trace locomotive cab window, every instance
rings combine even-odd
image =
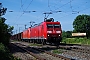
[[[49,24],[48,23],[47,28],[60,28],[62,26],[58,24]]]
[[[62,26],[60,25],[54,25],[54,28],[60,28]]]
[[[53,28],[53,25],[52,24],[48,24],[47,27],[48,28]]]

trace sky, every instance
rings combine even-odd
[[[73,25],[72,25],[75,18],[79,15],[86,14],[86,15],[90,15],[90,0],[0,0],[0,3],[2,3],[3,7],[7,8],[6,14],[1,17],[5,17],[7,19],[5,23],[11,26],[14,26],[14,31],[13,29],[14,33],[22,32],[21,31],[25,30],[25,26],[26,24],[26,28],[30,27],[30,22],[34,22],[36,23],[32,23],[34,24],[32,25],[37,24],[44,21],[45,15],[44,13],[50,13],[50,12],[53,14],[46,14],[47,18],[54,18],[55,21],[59,21],[61,23],[62,29],[62,30],[69,31],[73,30]],[[12,11],[14,12],[9,12]]]

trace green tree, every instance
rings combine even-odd
[[[2,3],[0,3],[0,16],[5,15],[7,8],[2,7]]]
[[[62,38],[66,38],[66,32],[64,31],[62,31]]]
[[[0,21],[0,33],[1,37],[0,38],[0,42],[7,45],[9,43],[9,39],[11,35],[12,31],[14,27],[12,26],[8,26],[10,25],[5,24],[5,18],[1,18]]]
[[[67,37],[67,38],[71,38],[72,36],[72,31],[66,31]]]
[[[71,38],[72,37],[71,33],[73,32],[71,31],[63,31],[62,33],[62,37],[65,38]]]
[[[3,17],[1,17],[1,16],[5,14],[7,8],[2,8],[2,3],[0,3],[0,38],[0,42],[6,45],[9,43],[9,39],[11,35],[12,31],[14,27],[12,26],[8,26],[10,25],[5,24],[6,19]]]
[[[89,32],[90,34],[90,15],[78,15],[75,19],[73,23],[74,32],[86,33],[88,38],[89,35],[90,37]]]
[[[0,60],[18,60],[16,59],[11,55],[9,50],[6,46],[10,43],[9,42],[9,39],[11,35],[12,31],[14,27],[12,26],[10,26],[5,23],[6,19],[3,17],[1,17],[3,15],[6,13],[7,8],[3,8],[2,5],[2,3],[0,3],[0,54]],[[3,45],[7,45],[5,46]]]

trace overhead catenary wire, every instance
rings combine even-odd
[[[79,14],[79,13],[88,9],[90,9],[90,7],[87,7],[81,10],[77,10],[76,9],[75,7],[71,12],[72,13],[61,11],[67,15],[64,16],[62,16],[56,19],[59,19],[67,16],[71,16],[73,14]],[[86,3],[87,5],[87,1],[81,5],[79,6],[82,7],[80,6],[85,6]],[[73,7],[72,4],[71,6]],[[70,8],[71,8],[71,7],[70,6]],[[77,8],[78,9],[79,7]]]
[[[82,10],[84,11],[85,9],[89,9],[89,8],[86,8],[79,11],[79,10],[77,11],[76,8],[72,9],[73,7],[72,5],[70,6],[71,10],[72,10],[70,14],[67,14],[67,15],[58,18],[61,18],[66,16],[70,16],[70,14],[77,14],[80,13]],[[87,2],[84,3],[85,3],[79,6],[85,6],[85,5]],[[64,11],[62,11],[63,13],[68,13]],[[70,0],[70,5],[72,0]],[[69,3],[69,2],[68,2]],[[69,12],[68,12],[69,13]]]
[[[23,10],[23,7],[27,0],[24,1],[24,4],[22,3],[22,0],[21,1],[20,3],[21,3],[21,7],[20,7],[19,12],[21,11],[21,8]],[[19,13],[16,15],[16,19],[17,19],[15,22],[16,23],[20,16],[19,16]],[[21,16],[22,16],[22,15]],[[19,17],[18,16],[19,16]]]
[[[65,6],[70,3],[70,7],[72,10],[71,2],[75,0],[70,0],[70,1],[64,4],[57,8],[53,7],[56,9],[53,10],[51,9],[50,0],[48,0],[48,7],[52,13],[52,11],[56,11],[61,8]],[[61,2],[63,0],[58,1]],[[55,4],[56,5],[59,3]]]
[[[73,3],[71,2],[75,0],[70,0],[70,1],[64,4],[57,8],[53,7],[56,9],[52,10],[50,6],[52,6],[50,4],[50,0],[48,0],[48,7],[50,10],[51,11],[55,11],[65,6],[70,3],[70,7],[72,10],[73,11],[71,3]],[[62,0],[59,1],[61,2]],[[59,3],[55,4],[56,5]]]
[[[70,3],[71,9],[72,9],[71,2],[74,0],[70,0],[70,1],[61,6],[62,7],[63,7],[69,3]],[[50,7],[49,2],[49,0],[48,1],[48,7]],[[20,17],[25,13],[23,12],[21,16]],[[58,10],[60,8],[59,6]],[[72,11],[73,11],[74,10],[72,10]]]
[[[52,11],[50,7],[50,3],[49,0],[48,1],[48,6],[50,10],[50,11],[54,12],[56,11]],[[70,0],[69,4],[71,2]],[[61,2],[61,1],[60,0],[60,2]],[[65,5],[66,5],[66,4],[65,3]],[[63,4],[63,6],[64,6],[64,5]],[[49,16],[49,15],[48,14],[48,16]]]
[[[26,8],[25,10],[27,10],[29,6],[30,6],[33,1],[34,0],[31,0],[29,4]]]
[[[50,10],[51,11],[52,11],[50,7],[50,5],[49,0],[48,1],[48,6]]]
[[[50,1],[48,0],[48,6],[51,12],[53,12],[61,8],[70,3],[70,8],[72,9],[71,2],[74,0],[71,0],[68,2],[64,4],[58,8],[54,9],[56,10],[51,10],[50,5]],[[61,2],[61,1],[60,0],[60,2]],[[72,10],[72,11],[73,11],[74,10]],[[61,11],[60,10],[60,12],[61,12]]]
[[[23,7],[22,0],[21,1],[21,8],[23,11]]]
[[[50,11],[55,11],[51,9],[50,0],[48,0],[48,7]],[[63,1],[61,0],[57,1],[59,2]],[[54,5],[59,5],[57,3]],[[56,7],[54,6],[53,6],[54,8]],[[52,5],[53,5],[53,4],[52,3]]]
[[[81,10],[76,10],[76,8],[73,7],[73,5],[72,5],[72,0],[69,1],[71,3],[67,3],[70,4],[70,9],[72,10],[70,11],[71,12],[69,15],[68,12],[66,11],[65,12],[63,11],[62,12],[66,13],[67,15],[61,17],[70,16],[70,14],[73,14],[72,11],[77,11],[73,13],[78,14],[78,11],[80,12],[83,12]],[[60,6],[60,8],[57,9],[57,10],[65,6],[63,3],[62,7]],[[86,8],[83,11],[87,10],[89,8],[87,7],[87,9]],[[48,3],[48,7],[50,7],[51,8],[49,3]],[[22,13],[21,18],[22,16],[25,12]],[[67,5],[67,4],[65,3]],[[83,4],[84,5],[84,4]],[[56,9],[56,8],[55,8]],[[51,9],[50,9],[51,10]],[[56,11],[56,10],[55,10]]]
[[[68,4],[72,2],[74,0],[70,0],[70,1],[57,8],[55,10],[59,9]]]
[[[70,1],[70,7],[72,12],[73,12],[72,3],[71,5],[71,0]]]
[[[20,10],[21,8],[23,12],[24,10],[24,8],[23,7],[27,1],[27,0],[24,1],[24,4],[22,0],[21,0],[21,6]]]
[[[26,11],[31,4],[33,0],[31,0],[31,1],[24,11],[25,11]],[[26,12],[24,12],[20,15],[19,19],[24,13]]]
[[[71,4],[73,0],[70,0],[70,1],[66,3],[57,9],[61,8],[70,3],[70,7],[72,10],[72,12],[76,12],[78,11],[74,11],[72,8],[73,6]],[[48,6],[51,12],[52,11],[53,12],[50,7],[50,1],[48,0]],[[63,10],[62,12],[64,12]],[[70,14],[72,14],[71,12]],[[61,1],[60,0],[60,2],[61,2]],[[67,13],[67,15],[68,15],[68,14]],[[48,14],[48,16],[49,16],[49,15]]]
[[[18,17],[17,16],[17,20],[21,18],[19,17],[22,17],[25,12],[24,11],[26,11],[33,1],[34,0],[31,0],[28,6],[27,6],[25,10],[23,10],[22,14]],[[22,7],[24,5],[23,3]],[[16,20],[15,24],[17,22]]]
[[[71,13],[64,16],[58,18],[58,19],[61,18],[72,15],[73,14],[79,14],[79,13],[88,9],[90,9],[90,7],[88,7],[86,8],[81,10],[76,12],[77,13]]]
[[[16,23],[18,22],[16,21],[20,19],[20,17],[22,17],[25,12],[23,11],[26,11],[33,1],[34,0],[31,0],[28,6],[27,6],[25,10],[23,10],[22,14],[18,17],[17,18],[15,22]],[[22,0],[21,1],[21,6],[20,11],[21,9],[22,7],[23,9],[24,4],[22,4]],[[26,2],[28,0],[24,1]],[[18,27],[17,26],[17,28],[18,28]]]
[[[22,6],[22,0],[21,1],[21,8]]]
[[[78,12],[84,11],[88,9],[90,9],[90,7],[88,7],[79,11]]]

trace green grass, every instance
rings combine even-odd
[[[13,42],[18,42],[18,40],[10,40]]]
[[[30,43],[29,46],[42,46],[42,44],[36,44]]]
[[[74,44],[79,44],[90,45],[90,39],[84,38],[65,38],[67,39],[63,39],[62,42],[67,43],[68,43],[71,44],[69,43]]]
[[[52,53],[61,54],[62,52],[62,50],[56,49],[57,50],[53,50]]]

